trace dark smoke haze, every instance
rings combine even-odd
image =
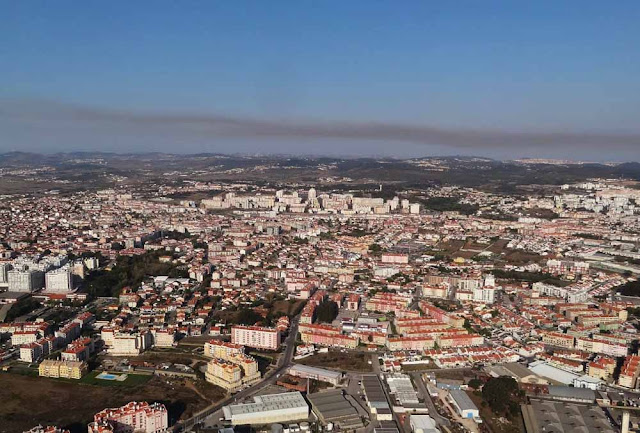
[[[637,149],[640,155],[640,133],[617,134],[613,133],[574,131],[523,131],[501,130],[455,129],[434,126],[373,122],[356,123],[336,121],[327,122],[267,120],[227,116],[200,114],[169,114],[146,112],[134,112],[86,107],[46,102],[0,101],[0,119],[3,123],[26,128],[85,129],[97,126],[119,132],[133,132],[157,129],[170,130],[175,134],[215,140],[228,138],[301,140],[308,139],[338,139],[360,141],[376,141],[403,142],[452,148],[452,153],[458,150],[473,150],[477,155],[492,149],[521,151],[531,147],[542,152],[563,146],[572,150],[592,153],[601,149],[612,155],[616,153],[633,154]],[[9,143],[0,142],[0,147],[8,149]]]

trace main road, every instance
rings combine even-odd
[[[279,376],[290,366],[293,357],[300,315],[294,318],[290,327],[289,333],[284,343],[286,346],[284,351],[279,358],[275,368],[265,374],[262,380],[239,392],[211,405],[188,419],[178,422],[173,428],[173,432],[181,432],[189,430],[195,425],[203,421],[226,405],[235,401],[239,401],[256,393],[266,386],[274,383]]]

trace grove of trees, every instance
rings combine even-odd
[[[339,310],[337,303],[330,301],[324,301],[318,305],[316,309],[316,317],[319,322],[329,323],[333,321],[337,317]]]

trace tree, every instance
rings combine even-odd
[[[640,296],[640,279],[635,281],[629,282],[617,288],[616,291],[622,295],[627,296],[634,296],[636,297]]]
[[[337,317],[339,310],[337,303],[330,301],[324,301],[320,303],[316,309],[316,316],[319,322],[329,323],[333,321]]]
[[[262,320],[262,316],[257,313],[253,310],[248,308],[244,308],[238,312],[235,318],[235,323],[243,325],[253,325],[258,321]]]
[[[474,378],[469,381],[468,386],[476,390],[482,387],[482,382],[480,379]]]
[[[491,378],[484,386],[482,390],[482,397],[489,405],[493,412],[500,413],[504,413],[509,407],[509,403],[517,399],[519,395],[518,385],[514,378],[503,376],[496,378]]]
[[[368,249],[372,256],[377,256],[381,255],[382,251],[382,247],[378,244],[376,243],[372,243],[369,247]]]

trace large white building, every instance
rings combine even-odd
[[[309,407],[306,401],[300,392],[291,392],[289,393],[275,394],[256,396],[253,403],[240,404],[224,406],[223,409],[224,418],[229,421],[234,425],[240,425],[249,424],[258,425],[294,421],[307,419],[309,415]]]
[[[340,372],[299,364],[297,364],[289,368],[289,375],[302,378],[307,378],[330,383],[336,386],[342,379],[342,373]]]
[[[409,418],[411,427],[413,433],[439,433],[440,431],[437,427],[434,419],[427,415],[412,414]]]
[[[155,330],[155,329],[151,331],[153,336],[153,343],[155,347],[173,347],[175,340],[175,331],[172,329],[161,329]]]
[[[473,301],[486,303],[489,304],[493,304],[495,297],[495,287],[486,286],[473,289]]]
[[[48,292],[57,293],[63,293],[68,292],[73,290],[73,275],[71,269],[68,267],[61,268],[50,271],[45,274],[45,287]]]
[[[8,271],[12,269],[12,268],[11,264],[7,263],[0,263],[0,287],[7,287],[8,285]]]
[[[17,331],[12,334],[11,338],[11,342],[12,346],[17,347],[26,344],[33,343],[39,339],[41,335],[38,331]]]
[[[32,269],[14,269],[7,272],[8,278],[8,291],[15,292],[33,292],[42,289],[44,285],[44,272]]]
[[[280,334],[279,330],[272,328],[253,326],[234,326],[232,329],[232,343],[254,348],[272,350],[277,350],[280,346]]]
[[[125,333],[119,332],[112,329],[103,329],[101,332],[101,336],[107,347],[107,351],[110,355],[117,356],[136,356],[152,346],[153,342],[153,338],[151,333],[146,331],[139,332]]]

